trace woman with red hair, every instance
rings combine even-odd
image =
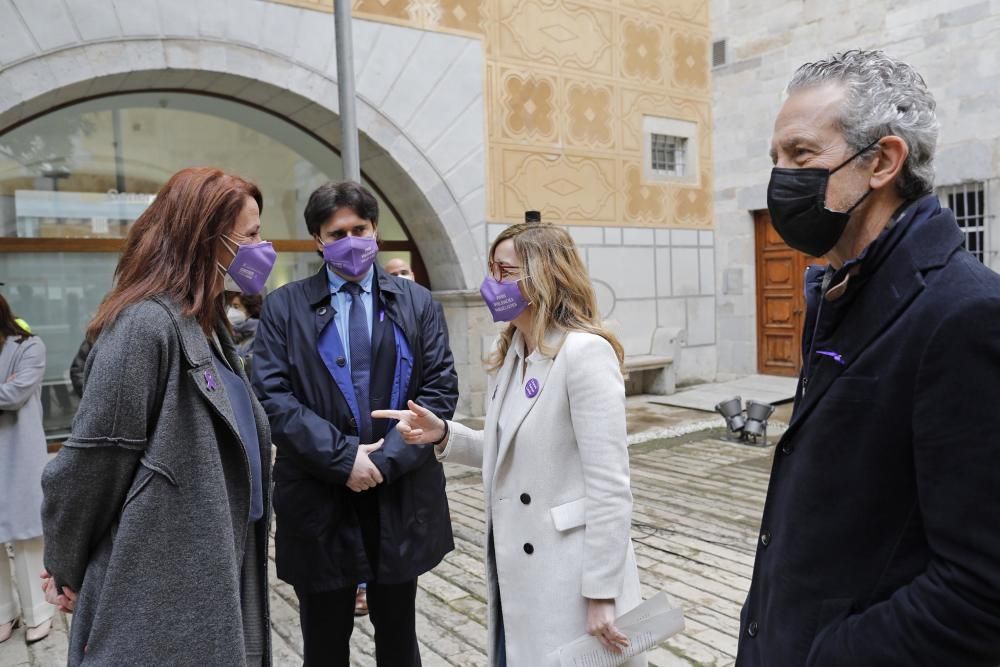
[[[259,294],[275,261],[274,249],[260,238],[262,196],[256,185],[216,169],[196,168],[175,173],[131,228],[115,276],[115,284],[87,330],[94,344],[86,363],[83,397],[69,438],[43,475],[45,559],[43,586],[50,601],[73,613],[68,664],[214,665],[234,666],[270,664],[266,553],[269,512],[270,434],[267,419],[250,388],[232,339],[225,311],[225,289]]]

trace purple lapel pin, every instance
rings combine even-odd
[[[540,389],[540,385],[537,379],[532,378],[527,381],[525,388],[525,393],[528,398],[534,398],[538,394]]]
[[[841,365],[845,365],[842,355],[834,351],[830,351],[818,350],[816,354],[829,357],[839,364]]]
[[[208,391],[215,391],[217,388],[217,386],[214,374],[210,371],[204,371],[204,377],[206,385]]]

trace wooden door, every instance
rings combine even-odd
[[[805,255],[790,248],[784,243],[771,224],[770,215],[766,210],[754,212],[756,247],[757,320],[758,372],[762,374],[789,376],[797,376],[801,368],[801,340],[805,314],[804,275],[806,267],[812,260]]]

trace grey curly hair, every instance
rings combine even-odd
[[[885,136],[898,136],[906,142],[910,151],[896,184],[898,193],[905,199],[913,199],[932,191],[934,179],[933,161],[939,126],[936,115],[936,103],[923,78],[909,65],[889,57],[882,51],[849,50],[837,53],[823,60],[802,65],[795,73],[788,87],[788,92],[829,83],[840,83],[846,87],[846,97],[840,117],[840,125],[846,141],[856,152]]]

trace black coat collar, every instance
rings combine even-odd
[[[834,381],[845,373],[876,337],[890,326],[924,289],[926,272],[944,265],[963,244],[963,236],[950,210],[942,209],[935,196],[930,195],[912,204],[898,224],[903,226],[902,235],[873,269],[832,333],[821,343],[839,358],[832,355],[807,360],[805,367],[812,368],[808,382],[803,388],[787,436],[803,421]]]

